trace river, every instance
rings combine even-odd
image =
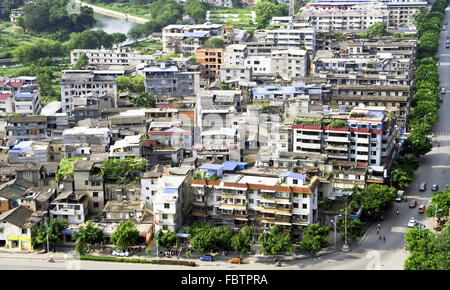
[[[117,32],[120,33],[127,34],[128,32],[133,26],[137,25],[139,25],[123,19],[120,19],[105,15],[97,13],[94,12],[94,17],[97,22],[91,30],[102,30],[109,34]],[[127,44],[131,42],[132,41],[128,39],[122,44]]]

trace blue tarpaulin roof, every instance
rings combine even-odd
[[[286,177],[298,179],[305,179],[305,176],[302,174],[295,173],[291,172],[285,172],[287,173],[283,173],[278,176],[281,177]]]
[[[227,161],[222,164],[223,166],[223,170],[226,171],[233,171],[237,169],[235,168],[241,169],[245,169],[245,166],[248,164],[245,162]]]
[[[30,98],[34,95],[30,93],[19,93],[21,94],[17,94],[14,96],[19,97]]]
[[[217,170],[221,169],[223,165],[211,164],[204,164],[198,169],[205,170]]]

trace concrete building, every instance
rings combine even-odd
[[[290,234],[292,239],[298,241],[301,237],[303,229],[310,224],[317,222],[318,189],[319,181],[317,177],[309,177],[305,175],[276,169],[261,169],[257,168],[245,169],[248,164],[240,162],[226,162],[221,165],[205,164],[199,169],[207,175],[213,175],[217,177],[217,181],[200,179],[194,174],[192,185],[194,197],[192,204],[192,215],[196,221],[211,221],[217,225],[225,226],[233,228],[240,228],[246,225],[252,226],[256,229],[254,235],[257,236],[263,232],[269,230],[275,225],[279,225]]]
[[[71,115],[74,109],[75,100],[89,94],[93,94],[94,97],[98,98],[108,96],[115,99],[117,96],[117,87],[115,77],[106,75],[101,72],[85,70],[67,70],[62,72],[61,81],[61,100],[63,104],[62,111]]]
[[[8,163],[42,163],[50,161],[49,152],[49,142],[29,141],[22,141],[15,145],[8,152]]]
[[[88,198],[86,193],[82,192],[76,192],[69,191],[65,192],[62,192],[52,201],[51,206],[52,206],[49,212],[50,214],[50,218],[68,219],[69,224],[78,224],[85,223],[86,219],[88,215]]]
[[[45,116],[12,116],[8,118],[8,122],[5,128],[7,132],[6,140],[28,141],[35,140],[39,140],[48,138],[47,134],[48,122],[48,118]]]
[[[362,106],[353,108],[349,115],[340,119],[321,120],[321,119],[300,119],[292,126],[293,132],[293,151],[303,153],[316,153],[327,154],[330,159],[334,159],[361,162],[367,165],[368,168],[374,171],[374,175],[383,176],[385,169],[389,167],[395,152],[395,130],[391,122],[388,121],[387,115],[385,107],[366,107]]]
[[[294,77],[303,78],[307,76],[308,68],[308,55],[306,50],[294,49],[288,49],[286,50],[272,50],[270,59],[271,63],[271,71],[278,74],[283,79],[290,80]]]
[[[201,77],[208,80],[210,82],[214,81],[220,78],[220,68],[224,60],[224,48],[200,48],[196,50],[196,58],[197,62],[200,66],[202,73]]]
[[[63,135],[63,140],[64,144],[89,144],[106,146],[110,144],[111,137],[112,133],[110,129],[106,128],[99,128],[77,127],[64,130]]]
[[[316,33],[315,29],[310,26],[309,27],[302,23],[290,23],[285,26],[275,29],[265,30],[265,34],[264,41],[275,43],[278,47],[283,48],[290,48],[297,49],[301,48],[313,52],[315,51]]]
[[[191,67],[183,66],[179,67],[176,65],[161,63],[160,65],[147,67],[144,69],[145,77],[145,91],[157,95],[171,95],[183,96],[187,95],[192,96],[196,95],[200,87],[200,68],[197,66]]]
[[[101,174],[100,165],[101,164],[91,160],[79,160],[75,165],[73,172],[73,177],[74,187],[75,191],[80,192],[85,192],[88,200],[88,214],[101,214],[105,203],[105,198],[103,177]]]

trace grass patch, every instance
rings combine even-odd
[[[152,54],[156,52],[158,50],[162,51],[163,47],[161,42],[152,40],[147,40],[149,41],[145,41],[132,44],[130,47],[131,48],[136,51],[142,54]]]
[[[144,259],[128,258],[115,257],[103,256],[92,256],[82,255],[84,256],[80,256],[80,260],[97,261],[119,262],[126,263],[137,263],[150,264],[171,265],[177,265],[195,267],[197,263],[190,261],[186,261],[164,260],[148,260]]]
[[[210,14],[250,14],[253,10],[254,12],[254,8],[218,8],[220,9],[216,9],[210,10]]]
[[[110,4],[102,3],[92,3],[91,1],[87,0],[85,2],[92,4],[99,7],[130,15],[132,16],[136,16],[148,19],[150,20],[152,18],[150,14],[150,4],[138,5],[134,5],[130,3],[108,3]]]
[[[178,53],[174,53],[176,54],[170,54],[164,55],[158,58],[155,58],[155,61],[159,62],[163,62],[166,61],[171,58],[178,58],[182,55]]]

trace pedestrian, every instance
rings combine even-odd
[[[380,229],[377,228],[377,234],[381,233],[380,232]]]
[[[382,236],[380,234],[379,236],[379,240],[382,240]]]
[[[383,238],[384,243],[386,240],[384,235]]]

